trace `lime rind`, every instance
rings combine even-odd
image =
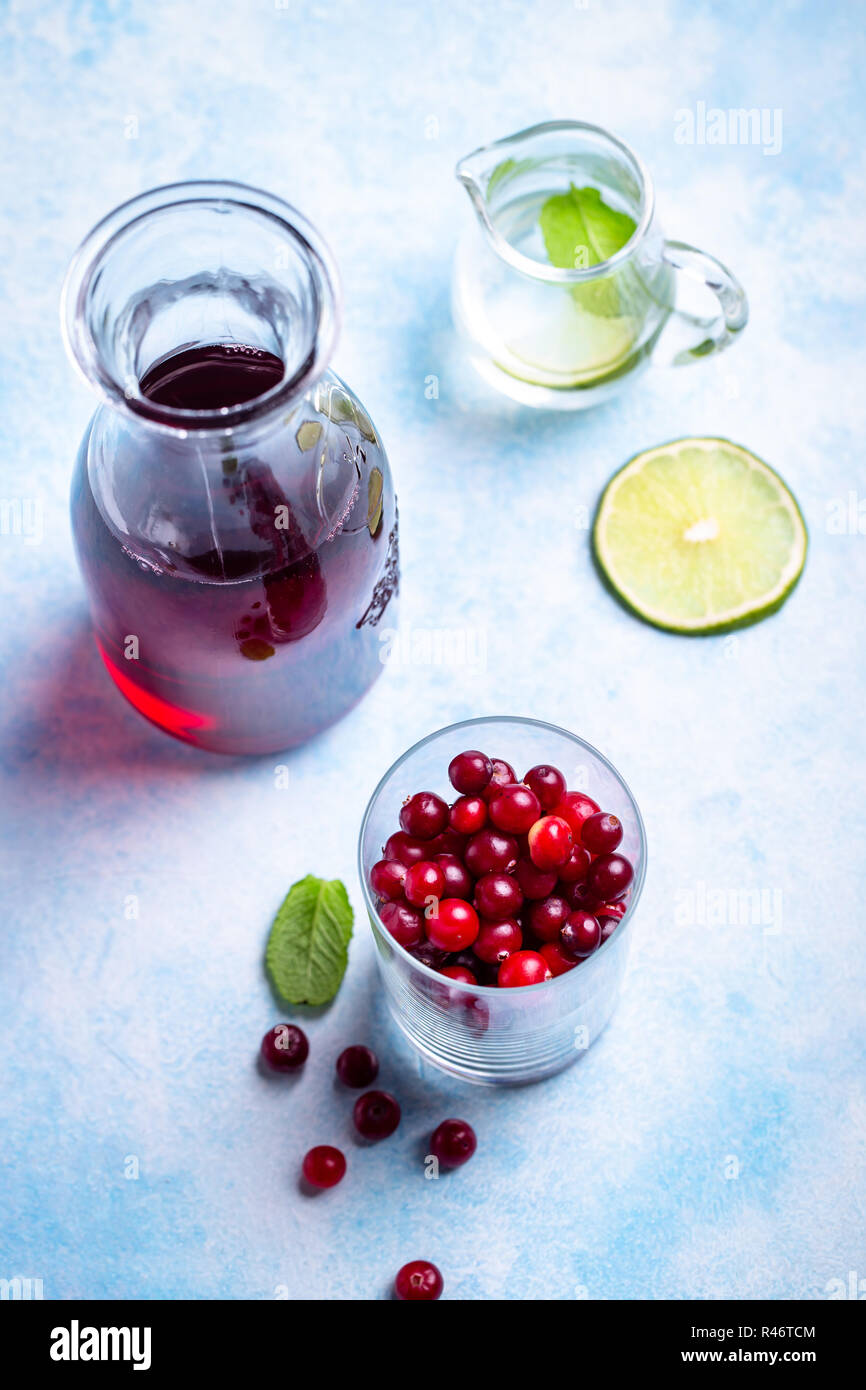
[[[594,559],[609,590],[632,612],[655,627],[684,635],[717,635],[754,624],[779,609],[796,586],[805,565],[808,543],[807,529],[797,501],[777,472],[748,450],[725,439],[705,437],[676,440],[635,455],[611,478],[599,502],[592,533]],[[708,539],[711,547],[678,543],[692,527],[691,539]],[[713,531],[713,518],[720,514],[725,521],[717,536]]]

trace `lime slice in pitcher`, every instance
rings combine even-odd
[[[643,452],[627,463],[610,481],[601,498],[593,526],[593,546],[600,569],[618,597],[639,616],[656,626],[683,634],[701,635],[727,631],[756,622],[779,608],[796,585],[806,560],[807,532],[798,504],[780,477],[768,465],[746,449],[719,438],[686,438]]]

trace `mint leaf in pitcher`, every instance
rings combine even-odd
[[[544,202],[538,217],[549,261],[556,267],[586,269],[608,260],[627,243],[635,231],[636,223],[627,213],[619,212],[607,205],[598,190],[592,187],[578,188],[572,184],[568,193],[553,195]]]
[[[348,945],[352,935],[353,913],[345,886],[340,880],[326,881],[309,874],[291,888],[275,917],[266,947],[266,965],[277,991],[288,1003],[322,1005],[333,999],[341,984],[348,961]]]

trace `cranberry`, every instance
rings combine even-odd
[[[585,882],[579,882],[569,883],[561,881],[559,885],[560,895],[567,899],[572,909],[582,908],[591,911],[596,900],[590,892]]]
[[[489,920],[496,921],[515,916],[521,909],[523,902],[523,896],[517,879],[510,875],[501,873],[491,873],[483,876],[477,881],[475,889],[475,904],[480,915]]]
[[[496,827],[511,834],[527,833],[540,814],[540,805],[537,797],[533,791],[519,783],[515,783],[502,788],[497,796],[490,801],[490,817]]]
[[[449,779],[456,790],[463,795],[477,795],[485,789],[490,781],[493,771],[493,764],[486,755],[476,750],[470,750],[457,755],[450,762],[448,770]]]
[[[570,826],[575,838],[575,842],[579,842],[579,837],[582,824],[590,816],[600,810],[596,802],[582,792],[567,791],[562,799],[554,809],[554,814],[566,820]]]
[[[483,962],[489,965],[498,965],[511,954],[521,949],[523,939],[521,927],[518,922],[512,919],[507,919],[500,921],[482,923],[477,937],[472,948],[475,955]]]
[[[294,1071],[302,1067],[308,1056],[309,1050],[308,1040],[304,1032],[295,1025],[281,1023],[268,1031],[264,1036],[261,1043],[261,1055],[266,1064],[275,1071],[284,1072]]]
[[[474,835],[483,828],[487,821],[488,815],[487,805],[483,798],[475,796],[462,796],[454,803],[450,811],[450,826],[459,833],[465,835]]]
[[[528,923],[533,934],[542,942],[548,942],[556,939],[569,916],[571,909],[567,901],[559,896],[552,896],[532,904],[529,912]]]
[[[498,969],[498,985],[502,987],[519,987],[537,984],[551,979],[551,972],[546,961],[539,953],[529,950],[521,950],[509,956]]]
[[[622,896],[632,883],[633,871],[631,863],[621,854],[605,854],[594,860],[590,867],[587,880],[588,889],[597,899],[614,900]]]
[[[619,925],[619,919],[607,917],[600,920],[601,938],[602,945],[614,932]]]
[[[423,840],[429,840],[441,833],[447,827],[449,809],[445,801],[434,792],[421,791],[408,798],[401,808],[399,818],[402,830],[410,836]]]
[[[572,884],[585,882],[591,861],[590,853],[580,845],[574,845],[569,857],[563,864],[559,865],[557,871],[559,878],[562,882]]]
[[[441,950],[425,939],[416,946],[409,949],[409,953],[418,961],[433,970],[439,970],[446,960],[449,952]]]
[[[553,871],[547,872],[538,869],[529,858],[521,858],[518,862],[516,874],[517,879],[525,898],[534,900],[547,897],[554,891],[557,881],[557,872]]]
[[[441,865],[431,861],[423,861],[413,865],[407,870],[405,884],[405,896],[409,903],[419,908],[427,907],[431,899],[437,901],[442,897],[445,886],[445,875]]]
[[[397,942],[405,948],[414,947],[423,940],[424,932],[422,915],[419,911],[405,903],[387,902],[379,909],[379,915],[384,925]]]
[[[425,859],[429,852],[428,847],[423,841],[415,839],[401,831],[397,831],[391,836],[384,847],[384,860],[396,860],[407,866]]]
[[[616,850],[622,840],[623,830],[620,820],[614,814],[599,812],[587,818],[580,830],[581,843],[594,854],[606,854]]]
[[[546,810],[552,810],[559,803],[566,791],[566,780],[560,771],[551,765],[540,764],[532,768],[523,779],[525,783],[536,795],[542,808]]]
[[[440,973],[447,978],[457,981],[470,984],[477,984],[477,977],[473,971],[461,965],[444,966],[440,969]]]
[[[442,1276],[437,1267],[428,1260],[415,1260],[404,1265],[399,1271],[395,1280],[395,1295],[399,1301],[433,1301],[440,1298],[444,1287]]]
[[[476,878],[490,872],[510,872],[516,865],[518,854],[517,841],[511,836],[505,835],[491,828],[486,828],[472,837],[466,847],[464,858],[466,867]]]
[[[459,857],[449,854],[437,855],[436,862],[442,870],[445,879],[444,896],[469,899],[473,892],[473,878]]]
[[[326,1145],[320,1145],[309,1150],[303,1159],[302,1170],[304,1178],[313,1186],[323,1189],[331,1188],[341,1181],[346,1171],[346,1159],[339,1149]]]
[[[461,967],[468,970],[473,973],[477,972],[478,961],[474,953],[474,947],[468,948],[460,952],[452,954],[448,963],[451,966]]]
[[[477,936],[479,929],[479,920],[477,912],[470,904],[462,899],[442,899],[439,904],[437,913],[427,920],[427,937],[434,946],[447,951],[459,951],[471,945]]]
[[[570,914],[561,932],[561,943],[566,952],[578,959],[587,957],[599,946],[601,939],[601,930],[598,920],[587,911],[577,910]]]
[[[516,772],[506,761],[499,759],[494,759],[492,765],[493,770],[490,781],[484,790],[483,795],[486,802],[490,803],[503,787],[517,782]]]
[[[379,1063],[376,1054],[369,1047],[362,1045],[353,1045],[345,1049],[337,1059],[336,1068],[339,1079],[346,1085],[352,1088],[362,1088],[370,1085],[378,1075]]]
[[[573,846],[573,834],[568,823],[560,817],[553,815],[543,816],[533,824],[528,833],[528,845],[532,862],[543,871],[554,870],[569,860]]]
[[[407,866],[398,860],[383,859],[375,863],[370,873],[370,881],[373,891],[379,898],[398,901],[404,897],[404,884],[407,872]]]
[[[447,854],[462,858],[467,842],[467,836],[460,833],[448,826],[442,833],[426,843],[426,851],[425,858],[436,858],[441,854]]]
[[[566,953],[560,942],[556,941],[551,941],[543,944],[540,949],[540,953],[546,962],[553,976],[557,977],[575,968],[579,962],[573,957]]]
[[[434,1131],[430,1142],[431,1152],[438,1160],[441,1165],[447,1167],[459,1167],[468,1161],[476,1151],[477,1143],[475,1132],[469,1124],[459,1119],[445,1119]]]
[[[626,904],[621,901],[602,902],[595,905],[593,909],[593,913],[601,922],[605,919],[613,919],[617,922],[621,920],[625,914],[626,910]]]
[[[353,1111],[353,1119],[357,1130],[365,1139],[378,1140],[388,1137],[396,1130],[401,1118],[401,1111],[398,1101],[388,1092],[374,1090],[365,1093],[356,1101]]]

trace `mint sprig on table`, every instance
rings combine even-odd
[[[571,184],[567,193],[552,195],[541,205],[539,223],[548,257],[552,265],[565,269],[588,269],[607,261],[626,245],[637,227],[633,218],[608,206],[597,189],[590,187],[579,188]],[[576,303],[586,311],[604,316],[615,316],[622,311],[619,287],[613,278],[604,277],[586,284],[572,286],[571,293]]]
[[[348,962],[348,947],[352,934],[354,916],[345,885],[339,880],[326,881],[309,874],[291,888],[275,917],[266,947],[266,965],[277,991],[288,1002],[295,1004],[322,1005],[334,998],[340,987]]]

